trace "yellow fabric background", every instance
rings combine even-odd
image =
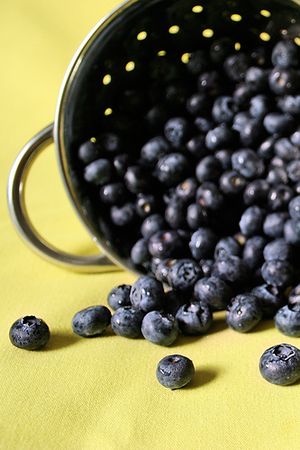
[[[105,303],[108,291],[117,283],[132,282],[133,276],[123,272],[104,275],[80,275],[64,271],[41,260],[27,249],[18,238],[8,217],[5,195],[6,183],[9,169],[20,147],[37,131],[53,119],[58,90],[67,66],[78,45],[97,20],[117,4],[118,0],[51,0],[1,0],[0,5],[1,69],[0,74],[1,103],[0,118],[1,138],[0,263],[1,288],[0,317],[0,448],[7,450],[19,449],[114,450],[130,449],[198,450],[250,450],[255,449],[294,450],[300,448],[300,384],[283,388],[267,384],[258,373],[258,361],[261,353],[269,346],[286,341],[299,346],[300,341],[282,336],[269,324],[259,327],[256,333],[241,335],[225,329],[220,316],[212,333],[199,339],[180,340],[177,346],[169,349],[158,347],[142,340],[132,341],[112,336],[89,340],[74,337],[70,329],[70,320],[77,310],[96,303]],[[93,250],[88,235],[79,222],[67,200],[59,178],[53,147],[43,154],[32,170],[28,195],[30,211],[40,230],[53,242],[67,250],[82,253]],[[25,314],[34,314],[43,318],[51,327],[52,339],[46,351],[28,352],[16,349],[8,341],[8,330],[14,320]],[[155,370],[158,360],[167,354],[179,352],[193,359],[197,369],[197,376],[192,386],[176,392],[165,390],[155,380]]]

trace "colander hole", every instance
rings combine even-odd
[[[203,37],[208,38],[209,38],[213,37],[214,33],[214,31],[212,29],[208,28],[206,29],[204,29],[202,33]]]
[[[142,41],[146,39],[147,37],[147,32],[145,31],[140,31],[142,32],[138,33],[137,38],[138,41]]]
[[[300,37],[296,37],[294,40],[295,44],[299,46],[300,46]]]
[[[185,64],[187,64],[189,62],[191,55],[191,53],[184,53],[181,57],[181,61]]]
[[[159,50],[161,51],[158,51],[157,55],[160,56],[164,56],[168,53],[164,50]]]
[[[266,41],[264,42],[270,41],[271,37],[269,33],[265,32],[261,32],[259,36],[262,41]]]
[[[261,15],[267,18],[269,18],[271,16],[271,12],[265,9],[262,9],[260,12]]]
[[[241,49],[241,43],[240,42],[236,42],[234,48],[235,46],[235,50],[238,51]]]
[[[106,74],[103,78],[102,83],[103,81],[103,85],[108,85],[110,84],[112,79],[110,74]]]
[[[204,9],[203,6],[199,5],[195,5],[192,9],[192,13],[193,12],[197,14],[201,13],[203,10]]]
[[[135,63],[134,61],[130,61],[126,64],[125,69],[128,73],[129,72],[133,71],[135,68]]]
[[[180,27],[177,25],[173,25],[168,29],[170,30],[168,30],[170,34],[174,34],[173,35],[178,33],[180,31]]]
[[[90,140],[92,143],[96,143],[96,141],[97,141],[95,137],[91,137]]]
[[[109,107],[105,109],[104,114],[106,116],[110,116],[113,112],[112,108]]]
[[[236,22],[240,22],[242,20],[242,16],[240,14],[234,13],[236,14],[232,14],[230,18],[232,21]]]

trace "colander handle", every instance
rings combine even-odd
[[[62,267],[79,272],[94,273],[108,272],[120,270],[120,268],[115,265],[104,255],[84,256],[71,255],[58,249],[44,239],[35,228],[30,219],[27,210],[25,200],[25,192],[27,176],[33,163],[37,157],[47,146],[53,142],[53,123],[34,136],[23,148],[17,157],[10,172],[8,183],[8,206],[11,217],[20,235],[30,248],[45,259]]]

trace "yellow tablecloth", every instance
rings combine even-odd
[[[9,169],[20,147],[37,131],[52,120],[59,88],[66,67],[78,45],[97,20],[117,4],[117,0],[98,1],[94,0],[1,0],[0,7],[1,65],[0,78],[1,100],[0,120],[1,136],[0,267],[1,284],[0,321],[0,448],[7,450],[60,450],[119,450],[123,449],[206,450],[250,450],[254,449],[293,450],[300,448],[300,385],[277,387],[266,383],[258,373],[258,361],[261,353],[269,346],[286,341],[299,346],[300,340],[284,337],[269,324],[259,327],[256,333],[241,335],[225,329],[220,316],[212,333],[199,339],[185,339],[171,349],[161,348],[142,340],[132,341],[110,335],[92,340],[81,339],[71,334],[70,321],[76,311],[92,304],[105,303],[108,291],[117,283],[132,282],[133,276],[123,272],[104,275],[81,275],[64,271],[45,262],[29,251],[18,238],[8,217],[5,195],[6,183]],[[28,196],[33,219],[45,236],[64,249],[84,254],[92,249],[87,233],[78,222],[63,190],[52,147],[36,163],[31,175]],[[43,318],[51,327],[52,339],[46,351],[26,352],[13,347],[8,340],[8,329],[16,318],[32,313]],[[191,387],[174,392],[163,389],[154,378],[157,361],[170,353],[180,352],[193,360],[197,369],[196,379]]]

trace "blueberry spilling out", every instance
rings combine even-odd
[[[261,375],[270,383],[280,385],[289,385],[294,383],[300,379],[300,350],[292,345],[288,344],[280,344],[267,349],[260,358],[259,367]]]
[[[195,369],[192,361],[188,358],[181,355],[175,354],[164,357],[158,364],[156,371],[156,376],[159,383],[163,386],[172,390],[178,389],[183,387],[187,385],[192,379],[195,373]]]
[[[48,327],[46,323],[41,319],[34,316],[26,316],[21,318],[14,322],[10,329],[9,333],[9,337],[12,344],[17,347],[22,349],[31,350],[38,350],[44,347],[48,342],[50,338],[50,332]]]
[[[99,305],[101,306],[92,306],[78,312],[74,316],[72,320],[72,328],[74,333],[80,336],[85,337],[89,337],[102,335],[110,324],[111,318],[111,313],[107,307]]]
[[[97,129],[78,144],[76,157],[82,183],[94,202],[100,217],[112,234],[109,239],[115,250],[127,258],[129,265],[145,275],[132,286],[119,286],[109,294],[108,303],[116,312],[112,318],[113,330],[122,335],[141,335],[141,315],[145,315],[144,324],[151,323],[156,334],[159,323],[172,323],[164,314],[176,315],[180,330],[188,335],[207,331],[213,311],[227,309],[227,324],[235,330],[245,332],[255,327],[261,318],[275,318],[276,327],[287,335],[298,336],[300,303],[298,289],[300,270],[300,125],[300,50],[293,40],[286,36],[262,46],[247,41],[240,52],[230,38],[212,40],[211,45],[192,50],[188,62],[175,64],[162,57],[159,68],[155,61],[143,75],[143,89],[120,92],[120,103],[101,132]],[[126,112],[131,118],[125,123],[118,111]],[[130,323],[129,330],[121,331],[125,319]],[[150,339],[164,342],[163,336],[153,338],[150,331]],[[121,314],[122,327],[115,322]]]

